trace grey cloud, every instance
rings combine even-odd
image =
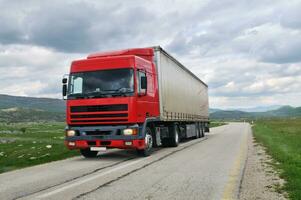
[[[21,42],[24,40],[21,36],[20,33],[21,32],[17,27],[13,27],[9,24],[11,23],[9,18],[1,18],[0,25],[1,29],[0,30],[0,42],[3,44],[7,44]]]
[[[93,42],[89,34],[89,30],[91,26],[91,22],[90,18],[94,16],[96,12],[96,10],[92,8],[88,7],[84,4],[79,4],[73,5],[68,4],[63,7],[62,5],[49,4],[43,8],[33,13],[27,17],[29,28],[29,39],[32,43],[43,46],[51,47],[61,51],[73,52],[80,51],[84,51],[90,48],[93,48]],[[45,7],[47,7],[47,12],[46,12]]]
[[[177,53],[187,52],[190,53],[187,49],[197,49],[198,55],[208,57],[216,57],[227,54],[234,55],[240,55],[244,57],[256,58],[260,61],[275,63],[291,63],[301,61],[300,51],[301,45],[301,30],[298,28],[299,18],[298,6],[293,1],[290,5],[280,1],[263,1],[247,2],[243,1],[237,2],[233,5],[233,1],[223,2],[217,2],[213,1],[204,7],[200,7],[200,14],[195,22],[195,28],[189,28],[199,30],[195,32],[186,29],[181,31],[178,37],[174,37],[168,46],[171,50]],[[273,8],[269,5],[273,2]],[[210,10],[212,11],[209,13],[205,11]],[[189,36],[189,40],[186,38]]]
[[[3,3],[4,2],[0,2],[0,8],[4,8],[4,9],[1,9],[0,16],[0,44],[8,44],[15,43],[24,42],[25,38],[24,37],[24,31],[22,28],[22,21],[19,16],[22,14],[17,11],[15,12],[17,13],[13,13],[5,9]]]
[[[301,32],[298,41],[294,39],[293,40],[289,39],[288,38],[285,44],[281,43],[279,45],[279,41],[274,41],[277,43],[275,44],[265,46],[265,48],[261,55],[261,59],[266,62],[279,63],[289,63],[300,62],[301,60],[301,53],[300,55],[301,49],[301,40],[300,42],[301,36]]]
[[[39,96],[60,97],[61,82],[62,75],[68,72],[68,68],[72,60],[83,57],[83,55],[77,54],[67,54],[55,52],[45,48],[22,45],[6,45],[1,47],[0,48],[0,83],[1,81],[0,93],[19,95]],[[4,47],[7,50],[3,51]],[[11,63],[8,61],[11,60]]]
[[[149,27],[149,23],[156,17],[143,6],[135,5],[126,7],[120,2],[113,3],[109,4],[105,3],[97,3],[77,1],[52,1],[50,2],[40,2],[38,7],[22,12],[23,17],[16,17],[12,20],[6,20],[9,22],[0,24],[6,29],[0,29],[0,43],[5,44],[24,44],[37,45],[51,48],[63,52],[89,52],[121,46],[123,42],[132,42],[138,44],[142,42],[138,40],[145,40],[144,33],[149,29],[154,27]],[[15,21],[22,21],[17,27]],[[17,5],[12,5],[11,9],[16,9]],[[8,14],[3,14],[3,17],[9,18]],[[14,11],[10,10],[10,14]]]
[[[277,24],[264,24],[264,25],[247,30],[244,34],[239,37],[234,39],[233,44],[234,49],[236,48],[247,55],[252,56],[260,60],[265,62],[278,63],[290,63],[297,62],[301,61],[301,55],[297,52],[300,52],[301,48],[301,31],[297,31],[288,29],[285,29]]]
[[[301,11],[300,13],[301,6],[301,2],[294,2],[294,1],[287,5],[291,5],[286,7],[288,8],[281,9],[279,12],[281,13],[280,20],[281,26],[282,24],[285,28],[286,27],[294,29],[299,29],[300,31],[301,25]]]
[[[60,79],[67,70],[71,60],[85,57],[89,52],[156,45],[161,45],[208,83],[211,97],[227,99],[232,98],[264,97],[274,96],[283,92],[292,94],[296,93],[299,82],[291,83],[290,90],[285,87],[285,81],[297,80],[301,73],[300,65],[301,59],[301,39],[299,2],[293,0],[289,2],[283,1],[261,0],[251,1],[195,1],[191,0],[183,1],[133,1],[125,2],[121,0],[107,2],[78,0],[74,1],[18,1],[0,1],[1,10],[0,17],[0,75],[2,89],[0,93],[13,91],[17,94],[40,96],[60,96]]]
[[[50,80],[46,82],[45,87],[42,88],[40,92],[39,90],[39,94],[42,94],[55,95],[60,98],[61,97],[61,93],[62,89],[61,81],[57,81],[57,79],[53,79],[51,80]]]

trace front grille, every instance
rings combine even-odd
[[[100,145],[104,146],[108,146],[111,145],[111,141],[102,141],[101,140]]]
[[[71,113],[86,112],[94,112],[111,111],[127,111],[128,109],[128,105],[126,104],[117,104],[113,105],[102,105],[84,106],[71,106],[70,111],[71,109]]]
[[[126,113],[114,113],[112,114],[96,114],[80,115],[71,115],[71,119],[86,118],[103,118],[118,117],[128,117],[128,114]]]
[[[96,146],[96,141],[89,141],[87,142],[89,146]]]
[[[78,106],[71,106],[70,109],[70,122],[73,124],[82,124],[89,123],[89,124],[93,123],[97,124],[106,123],[106,124],[112,122],[112,123],[123,122],[127,122],[129,114],[128,113],[128,105],[126,104],[114,104],[110,105],[100,105]]]

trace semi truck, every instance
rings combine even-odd
[[[180,141],[189,138],[197,138],[204,137],[205,132],[209,132],[208,89],[207,85],[177,60],[159,46],[144,48],[136,48],[91,54],[85,59],[77,60],[72,62],[69,75],[63,78],[62,83],[63,97],[66,101],[66,130],[65,145],[70,149],[79,149],[81,154],[87,158],[96,157],[99,151],[112,148],[127,149],[135,149],[139,155],[149,156],[155,147],[159,146],[168,147],[177,147]]]

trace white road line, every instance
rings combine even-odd
[[[116,167],[112,169],[99,174],[97,174],[91,177],[84,179],[76,181],[78,182],[70,183],[67,185],[57,189],[41,195],[36,198],[40,198],[39,199],[45,198],[50,196],[61,192],[68,189],[82,184],[93,180],[106,175],[114,172],[136,164],[140,162],[145,160],[146,158],[142,159],[141,159],[134,161],[133,161],[127,164]]]
[[[144,158],[134,161],[131,162],[124,165],[119,166],[112,169],[99,174],[97,174],[91,177],[86,178],[73,183],[70,183],[67,185],[52,191],[45,193],[42,194],[35,198],[40,199],[46,198],[48,197],[64,191],[71,188],[93,180],[106,175],[114,172],[136,164],[149,158],[148,156],[148,158]],[[184,147],[189,146],[192,144],[199,143],[194,140],[192,142],[184,143],[179,145],[179,147]],[[205,138],[200,138],[203,140],[207,137],[203,137]]]

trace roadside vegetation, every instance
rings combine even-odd
[[[31,122],[26,123],[0,123],[0,173],[35,165],[45,163],[52,161],[59,160],[77,155],[79,154],[75,151],[69,151],[64,145],[64,130],[65,124],[60,122],[45,123],[41,122],[37,123]]]
[[[294,119],[280,119],[260,120],[256,121],[253,127],[253,132],[257,142],[263,144],[266,148],[267,153],[273,157],[274,161],[272,164],[280,173],[280,177],[287,181],[282,189],[288,192],[290,199],[300,199],[301,195],[301,118],[296,118]]]
[[[220,126],[228,124],[222,121],[210,121],[210,128],[211,128],[215,127]]]

